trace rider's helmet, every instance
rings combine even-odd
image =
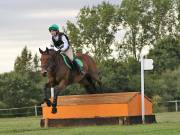
[[[59,26],[57,24],[53,24],[49,27],[49,31],[53,30],[54,31],[59,31]]]

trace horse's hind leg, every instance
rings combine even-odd
[[[99,84],[99,88],[102,92],[102,84],[99,74],[98,75],[96,74],[91,74],[92,81],[93,79],[96,83],[97,81],[98,86]]]
[[[94,82],[91,78],[90,76],[86,75],[84,79],[82,80],[81,80],[80,84],[85,87],[86,90],[88,94],[93,94],[97,93],[97,89]]]
[[[84,85],[85,88],[88,94],[95,94],[96,93],[93,87],[91,86],[93,85],[88,84],[90,85]]]

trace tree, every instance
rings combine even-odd
[[[147,1],[141,0],[123,0],[122,3],[119,8],[117,20],[119,22],[119,26],[123,26],[123,27],[126,31],[123,41],[119,48],[121,49],[128,50],[127,52],[132,56],[137,59],[139,59],[139,55],[144,46],[154,46],[159,39],[161,39],[166,36],[170,35],[174,35],[176,34],[177,20],[176,13],[177,15],[176,6],[174,0],[145,0]]]
[[[15,72],[11,72],[11,73],[1,75],[0,78],[0,82],[2,87],[0,88],[0,92],[4,92],[3,93],[0,98],[7,106],[8,107],[20,107],[34,105],[40,104],[42,95],[41,96],[41,92],[37,84],[40,82],[35,82],[29,78],[29,77],[28,73],[24,73],[23,75]]]
[[[67,24],[67,33],[69,37],[70,42],[73,47],[73,48],[77,49],[78,48],[82,48],[82,43],[81,38],[80,31],[77,27],[76,25],[69,21],[68,20],[66,26]]]
[[[111,92],[134,91],[139,89],[140,87],[140,64],[136,59],[132,58],[128,58],[127,60],[123,61],[117,61],[113,59],[109,60],[111,59],[102,62],[99,66],[101,70],[102,79],[103,87],[105,88],[105,92]]]
[[[125,52],[128,52],[129,56],[133,56],[136,60],[137,59],[139,58],[139,54],[144,46],[146,45],[150,45],[151,33],[149,32],[151,28],[150,29],[150,25],[149,25],[152,20],[152,16],[150,12],[147,10],[151,7],[150,6],[149,0],[145,1],[139,0],[123,0],[122,3],[119,8],[118,12],[118,16],[119,16],[117,20],[119,23],[118,25],[123,27],[126,31],[123,41],[119,48],[120,49],[127,50],[129,50]]]
[[[175,0],[151,0],[152,5],[151,6],[152,10],[152,14],[153,18],[151,24],[151,28],[150,30],[153,36],[154,42],[152,43],[156,43],[159,39],[165,38],[163,37],[170,35],[174,35],[176,33],[176,29],[175,28],[177,24],[176,23],[177,21],[176,16],[177,12],[176,9]]]
[[[178,67],[180,62],[180,42],[179,40],[175,38],[170,36],[158,41],[154,48],[150,50],[148,57],[153,59],[154,61],[154,70],[159,73],[161,73],[168,69],[170,69],[172,70]]]
[[[154,74],[148,75],[149,77],[147,78],[146,76],[145,84],[146,82],[145,88],[148,96],[152,97],[156,95],[160,95],[161,96],[163,101],[172,100],[179,100],[180,98],[180,78],[179,80],[180,72],[180,67],[179,67],[174,70],[168,70],[164,71],[161,75]]]
[[[0,75],[0,86],[1,84],[0,90],[0,94],[1,106],[12,107],[19,107],[32,105],[39,104],[42,100],[42,92],[41,90],[43,85],[45,81],[42,77],[39,71],[39,59],[37,55],[37,54],[33,57],[32,58],[31,52],[27,49],[26,45],[22,51],[20,57],[19,55],[15,61],[14,67],[14,71],[9,73]]]
[[[39,63],[39,59],[36,53],[33,59],[33,68],[35,72],[39,71],[39,66],[40,68]]]
[[[109,3],[103,2],[103,3],[95,7],[95,6],[91,8],[89,7],[85,7],[81,9],[79,14],[77,18],[77,25],[71,24],[73,23],[68,22],[68,30],[70,34],[71,35],[75,37],[73,38],[72,39],[73,45],[77,45],[79,43],[87,47],[90,51],[95,57],[97,61],[102,61],[100,60],[106,59],[111,56],[112,48],[111,50],[111,45],[115,37],[114,35],[116,30],[115,26],[112,23],[114,19],[115,13],[115,7]]]
[[[25,46],[22,51],[21,54],[21,56],[18,56],[15,61],[14,66],[14,70],[17,72],[23,72],[32,71],[32,55],[30,51],[28,51],[27,46]]]

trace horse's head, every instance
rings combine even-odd
[[[41,72],[43,76],[46,76],[47,72],[51,72],[54,65],[53,55],[55,51],[49,50],[47,47],[45,51],[42,51],[39,47],[39,51],[41,54],[41,59],[40,57],[41,65]]]

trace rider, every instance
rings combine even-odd
[[[82,69],[79,65],[74,58],[73,54],[73,50],[71,46],[70,45],[69,39],[68,39],[67,35],[66,35],[63,33],[59,31],[59,26],[56,24],[54,24],[50,26],[49,29],[50,34],[51,32],[52,38],[52,44],[51,42],[50,48],[56,50],[54,49],[59,50],[62,52],[66,54],[73,64],[79,73],[80,72],[81,74],[85,74],[84,73]]]

